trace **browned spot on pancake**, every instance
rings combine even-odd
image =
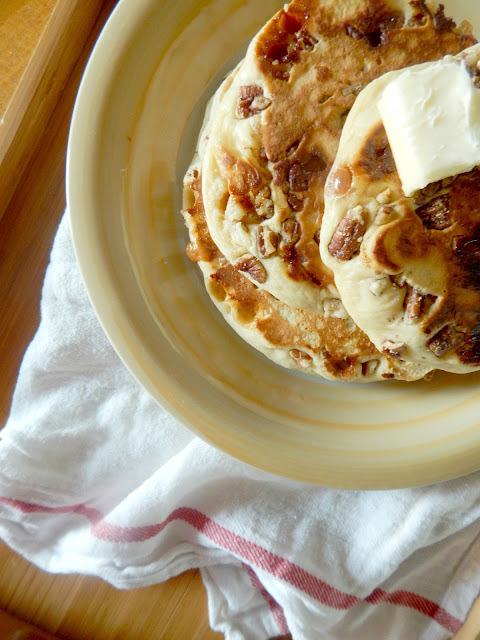
[[[195,230],[195,239],[188,243],[186,250],[188,258],[194,262],[203,261],[210,261],[219,254],[218,249],[211,238],[206,225],[205,214],[201,189],[201,179],[197,172],[196,178],[190,183],[190,187],[195,197],[194,205],[184,210],[183,213],[184,217],[188,217],[192,220]]]
[[[360,152],[357,160],[354,164],[354,171],[359,170],[366,174],[374,180],[380,179],[396,172],[396,166],[383,124],[379,124],[368,136],[364,145]]]
[[[394,274],[402,272],[407,264],[413,260],[418,260],[427,254],[432,243],[427,232],[416,215],[413,209],[405,207],[405,212],[403,217],[381,227],[375,237],[375,242],[371,250],[372,255],[377,265],[388,273]]]

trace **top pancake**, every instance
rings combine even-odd
[[[338,154],[325,190],[326,208],[321,234],[321,252],[324,260],[334,270],[336,282],[347,310],[380,350],[408,362],[415,362],[457,373],[467,373],[480,368],[480,168],[429,185],[409,198],[404,195],[376,104],[387,84],[398,72],[386,75],[369,85],[359,97],[346,122]],[[453,58],[457,63],[466,65],[476,86],[480,85],[480,44]],[[338,176],[350,174],[351,187],[338,189]],[[419,66],[428,72],[429,64]]]
[[[268,23],[253,40],[242,64],[214,114],[203,164],[202,190],[208,227],[213,240],[228,261],[259,287],[291,306],[322,313],[325,300],[338,295],[332,272],[321,260],[318,248],[320,227],[324,209],[324,186],[336,155],[344,122],[358,94],[366,85],[386,72],[421,62],[440,59],[447,54],[455,54],[474,43],[470,28],[463,24],[461,30],[438,9],[422,1],[382,0],[294,0]]]

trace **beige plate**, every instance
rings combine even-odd
[[[191,157],[206,100],[224,71],[232,67],[252,35],[284,3],[272,0],[165,0],[121,0],[100,38],[85,73],[74,112],[68,154],[68,198],[78,259],[94,307],[110,340],[130,370],[157,400],[208,442],[257,467],[302,481],[345,488],[390,488],[430,483],[465,474],[480,467],[480,374],[465,376],[440,375],[433,382],[360,385],[332,384],[281,369],[246,346],[226,325],[205,293],[197,268],[185,259],[186,234],[179,211],[182,176]],[[444,0],[448,11],[480,24],[480,8],[470,0]]]

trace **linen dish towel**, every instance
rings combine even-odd
[[[58,230],[43,290],[40,327],[23,360],[9,420],[0,435],[0,537],[17,552],[46,571],[57,573],[85,573],[98,576],[119,588],[134,588],[164,581],[188,569],[200,567],[208,595],[210,624],[229,640],[262,640],[290,632],[295,640],[446,640],[459,630],[480,589],[480,473],[431,487],[391,491],[344,491],[311,486],[272,476],[235,460],[198,439],[157,404],[130,375],[106,339],[87,296],[74,255],[67,212]]]

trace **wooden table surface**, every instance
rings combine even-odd
[[[69,123],[77,88],[90,51],[101,28],[115,4],[115,0],[0,0],[0,123],[0,213],[0,359],[2,374],[0,389],[0,426],[4,424],[8,416],[12,394],[22,357],[38,325],[41,288],[53,238],[65,207],[65,156]],[[223,636],[209,630],[206,595],[198,571],[191,571],[160,585],[125,592],[117,590],[99,579],[81,576],[52,576],[35,568],[0,542],[0,639],[19,638],[34,640],[50,637],[37,630],[72,640],[89,639],[102,640],[125,639],[212,640]],[[33,624],[37,629],[34,634],[27,623]]]

